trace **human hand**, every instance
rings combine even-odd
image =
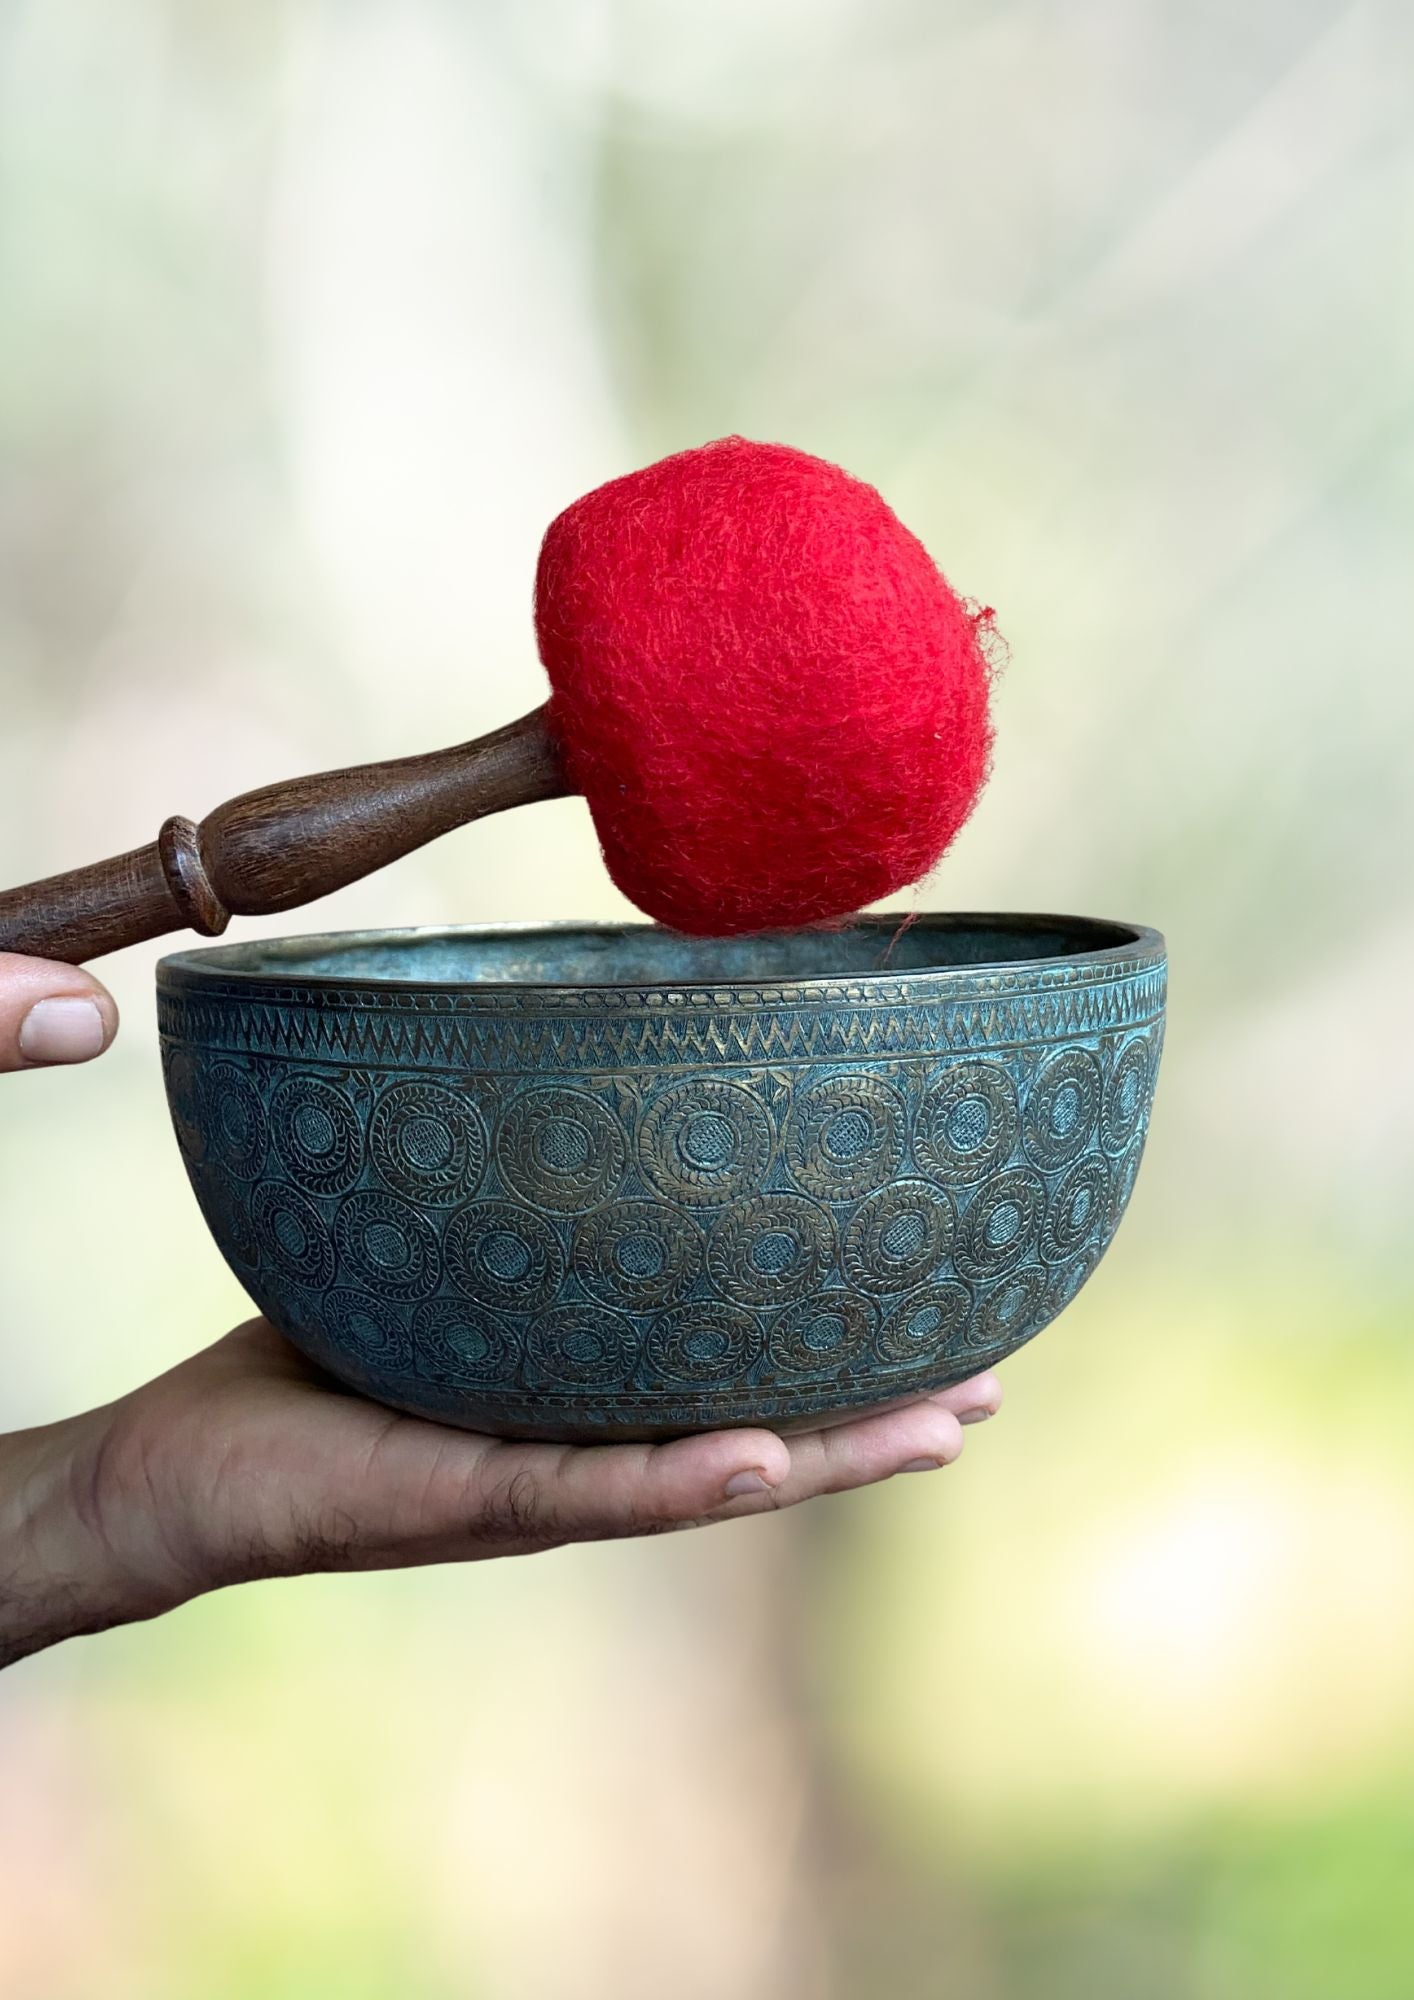
[[[154,1616],[204,1592],[253,1579],[315,1571],[390,1568],[534,1553],[570,1542],[646,1535],[759,1513],[951,1462],[963,1448],[962,1425],[994,1414],[1002,1392],[990,1374],[902,1408],[786,1439],[761,1429],[712,1433],[654,1446],[573,1447],[505,1442],[402,1416],[346,1392],[309,1364],[266,1322],[255,1319],[116,1404],[47,1428],[0,1440],[0,1665],[68,1636]]]
[[[84,970],[51,961],[0,953],[0,1073],[87,1061],[105,1052],[118,1030],[117,1007],[105,989]]]

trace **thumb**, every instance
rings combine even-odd
[[[101,1054],[113,1040],[118,1028],[117,1006],[106,990],[84,970],[58,963],[0,953],[0,1072],[82,1062]]]

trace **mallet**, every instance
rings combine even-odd
[[[555,519],[541,548],[536,582],[535,629],[552,690],[546,706],[487,737],[443,751],[296,779],[249,792],[195,823],[170,817],[152,845],[0,895],[0,949],[79,962],[173,930],[220,934],[232,916],[282,912],[333,892],[447,832],[494,811],[574,792],[586,795],[611,877],[653,919],[687,933],[720,934],[802,926],[843,916],[927,874],[967,817],[988,771],[991,613],[963,602],[875,490],[828,463],[788,447],[729,438],[667,459],[594,490]]]

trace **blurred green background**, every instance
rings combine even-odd
[[[605,476],[728,430],[794,441],[872,479],[1010,638],[994,784],[952,857],[905,905],[1078,910],[1157,923],[1173,947],[1172,1018],[1148,1160],[1122,1237],[1065,1321],[1005,1369],[1009,1408],[952,1473],[709,1533],[476,1568],[263,1585],[25,1663],[0,1683],[0,1983],[7,2000],[778,2000],[1263,2000],[1407,2000],[1414,1988],[1414,1346],[1411,1337],[1414,611],[1414,10],[1396,0],[279,0],[0,0],[0,853],[10,882],[94,858],[270,777],[459,740],[539,700],[528,607],[538,535],[558,508]],[[0,1420],[31,1423],[113,1396],[244,1316],[243,1299],[204,1233],[165,1123],[152,1021],[150,948],[108,962],[126,1031],[98,1070],[7,1083],[0,1127]],[[582,807],[571,800],[477,827],[271,930],[617,912]]]

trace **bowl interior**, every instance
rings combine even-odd
[[[178,954],[164,961],[164,969],[239,978],[452,987],[487,985],[655,986],[694,982],[768,982],[985,968],[1141,953],[1152,934],[1128,924],[1066,916],[926,916],[906,926],[897,914],[857,919],[845,928],[718,939],[691,938],[646,925],[602,926],[553,925],[337,934],[248,942]]]

